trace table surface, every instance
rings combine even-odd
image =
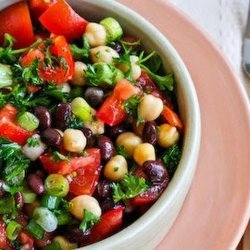
[[[250,79],[246,77],[246,76],[242,69],[242,42],[246,26],[249,6],[249,0],[203,0],[199,1],[195,0],[161,0],[164,1],[168,1],[174,4],[182,10],[205,30],[211,38],[216,42],[230,62],[238,75],[248,94],[250,97]],[[244,236],[237,249],[238,250],[250,250],[250,222]]]

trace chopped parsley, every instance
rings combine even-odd
[[[26,142],[29,148],[30,147],[36,147],[40,145],[40,140],[38,138],[34,137],[29,137],[31,138],[28,138]]]
[[[90,51],[90,46],[86,38],[84,37],[83,36],[82,43],[82,47],[79,47],[75,44],[71,44],[70,46],[71,52],[73,56],[74,60],[76,60],[80,61],[85,59],[89,57]]]
[[[86,209],[84,209],[83,212],[84,213],[84,217],[79,227],[83,232],[90,230],[91,230],[94,225],[100,221],[100,217],[97,216],[92,213]]]
[[[122,146],[118,146],[116,150],[117,152],[117,154],[121,155],[125,158],[129,158],[129,156],[127,152],[125,150],[124,146],[120,145]]]
[[[181,158],[181,149],[179,145],[177,144],[174,145],[168,148],[163,157],[163,161],[165,164],[167,168],[170,175],[173,176],[173,175],[176,170],[178,165]]]
[[[146,182],[146,180],[135,175],[133,175],[129,174],[131,175],[127,175],[118,183],[112,183],[113,194],[113,198],[114,202],[117,202],[121,200],[125,200],[133,198],[149,188],[149,186]]]
[[[132,95],[131,97],[123,102],[123,107],[124,109],[127,114],[133,116],[131,117],[136,117],[137,115],[137,110],[139,103],[140,105],[141,99],[136,95]]]

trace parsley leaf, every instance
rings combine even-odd
[[[62,154],[57,151],[54,151],[52,154],[53,160],[57,162],[64,161],[69,161],[69,157],[66,156]]]
[[[23,180],[25,177],[25,171],[30,165],[30,160],[26,158],[25,157],[22,153],[21,148],[18,144],[5,139],[0,137],[0,165],[2,169],[2,173],[1,174],[4,179],[7,183],[9,185],[13,185],[20,184]]]
[[[121,200],[124,200],[133,198],[149,188],[148,184],[147,184],[145,179],[139,177],[134,175],[127,175],[118,183],[112,183],[113,195],[114,202],[117,202]]]
[[[73,56],[74,60],[80,61],[84,59],[89,57],[90,51],[90,46],[86,38],[84,37],[82,38],[83,44],[82,48],[79,47],[75,44],[71,44],[70,46],[71,52]]]
[[[117,152],[117,154],[121,155],[125,158],[129,158],[129,156],[127,152],[125,150],[124,146],[120,145],[122,146],[118,146],[116,150]]]
[[[134,117],[138,116],[137,115],[137,110],[138,106],[140,103],[141,102],[140,98],[136,95],[132,95],[131,97],[123,102],[123,107],[126,113]]]
[[[163,157],[163,161],[165,164],[167,168],[170,175],[173,176],[174,172],[175,172],[181,158],[181,149],[179,145],[176,144],[168,148],[166,152]]]
[[[91,230],[94,225],[95,224],[99,222],[100,221],[100,217],[97,216],[92,213],[86,209],[84,209],[83,214],[84,212],[84,217],[79,227],[83,232],[90,230]]]
[[[157,85],[160,90],[163,91],[170,90],[168,91],[173,91],[174,85],[174,80],[172,72],[164,76],[158,75],[157,72],[160,68],[162,64],[162,62],[160,56],[154,51],[145,57],[144,56],[145,52],[144,51],[140,54],[139,58],[138,65],[150,75]]]
[[[76,129],[83,128],[84,126],[84,124],[82,120],[78,117],[74,116],[70,116],[68,120],[68,127],[71,128]]]
[[[36,147],[40,145],[40,142],[38,138],[34,137],[29,137],[31,138],[28,138],[26,142],[29,148],[30,147]]]

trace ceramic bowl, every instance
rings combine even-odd
[[[67,2],[81,15],[88,20],[97,21],[104,17],[111,16],[118,19],[126,33],[133,35],[141,39],[146,49],[157,51],[161,56],[164,64],[168,70],[174,73],[177,86],[176,91],[180,112],[185,125],[185,131],[183,143],[183,151],[181,160],[177,170],[169,185],[158,200],[147,212],[131,225],[120,232],[102,241],[80,249],[98,250],[99,249],[109,250],[126,249],[154,249],[166,234],[176,219],[185,199],[191,184],[195,170],[199,151],[200,141],[200,115],[199,106],[195,89],[191,78],[182,60],[172,44],[152,25],[142,17],[133,11],[113,0],[68,0]],[[0,1],[0,9],[19,1],[10,0],[10,1]]]

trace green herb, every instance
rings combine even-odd
[[[95,55],[96,58],[100,58],[101,54],[100,52],[97,52]]]
[[[8,239],[12,241],[16,239],[22,228],[21,224],[17,223],[17,222],[13,220],[9,222],[6,229],[6,235]]]
[[[121,155],[125,158],[129,158],[129,156],[127,152],[125,150],[124,146],[118,146],[116,150],[117,152],[117,154]]]
[[[52,154],[53,160],[57,162],[64,161],[69,161],[69,158],[66,156],[62,154],[57,151],[54,151]]]
[[[27,139],[26,143],[28,146],[29,147],[36,147],[40,145],[40,140],[38,138],[34,137],[31,137]]]
[[[173,74],[171,73],[164,76],[158,75],[157,72],[159,69],[162,63],[161,59],[158,54],[154,51],[144,58],[144,52],[145,54],[144,50],[139,57],[138,65],[150,75],[157,85],[160,90],[163,91],[170,90],[168,91],[173,91],[174,85],[174,81]]]
[[[90,230],[94,225],[95,224],[99,222],[100,221],[100,217],[97,216],[92,213],[86,209],[84,209],[83,214],[84,212],[84,217],[79,227],[83,232]]]
[[[109,63],[99,62],[101,63],[96,63],[93,65],[91,65],[89,64],[86,71],[86,81],[87,81],[89,85],[94,86],[113,85],[114,81],[113,82],[114,75],[114,71],[115,73],[116,69],[113,65],[107,64]]]
[[[5,197],[0,199],[0,215],[7,214],[8,214],[12,213],[15,209],[15,204],[14,197],[12,196],[8,197]]]
[[[16,143],[11,142],[3,138],[0,138],[0,164],[2,171],[2,176],[7,183],[9,185],[13,185],[21,183],[25,176],[25,172],[24,172],[30,165],[30,160],[24,157],[23,153],[22,155],[21,147]]]
[[[79,47],[75,44],[71,44],[70,46],[72,55],[73,55],[74,60],[76,60],[80,61],[85,59],[89,57],[90,51],[90,46],[86,38],[84,37],[82,38],[83,42],[82,48]]]
[[[144,121],[141,116],[138,116],[137,119],[136,125],[137,127],[144,123]]]
[[[118,183],[112,183],[113,195],[114,202],[117,202],[121,200],[125,200],[133,198],[149,188],[148,184],[146,183],[145,179],[139,177],[134,175],[127,175]]]
[[[70,116],[68,120],[68,127],[71,128],[76,129],[83,128],[84,124],[81,118],[74,116]]]
[[[29,66],[25,67],[22,71],[22,80],[26,83],[32,85],[41,85],[43,82],[39,75],[39,67],[40,61],[37,57]]]
[[[62,89],[58,88],[58,86],[56,84],[50,83],[48,84],[44,87],[42,92],[41,92],[40,96],[45,97],[47,96],[55,98],[56,100],[64,102],[67,101],[68,97],[68,93],[63,93]]]
[[[131,96],[131,97],[123,102],[123,107],[126,113],[132,116],[132,117],[136,117],[137,115],[137,111],[138,105],[139,105],[141,101],[139,97],[140,96],[134,95]]]
[[[163,157],[163,161],[165,164],[167,168],[170,175],[171,175],[172,177],[175,172],[181,158],[181,154],[182,154],[180,146],[177,144],[174,145],[168,148],[166,152]]]
[[[9,64],[14,63],[18,60],[18,57],[16,55],[26,52],[35,47],[41,43],[41,39],[39,39],[31,45],[29,47],[16,50],[13,50],[13,45],[15,42],[16,41],[10,34],[6,33],[5,32],[3,47],[0,47],[0,62],[3,63]]]

